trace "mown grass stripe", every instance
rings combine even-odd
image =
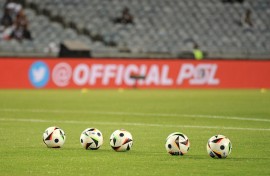
[[[23,119],[5,118],[0,118],[0,121],[4,121],[23,122],[42,123],[58,123],[77,124],[87,124],[106,125],[115,125],[120,126],[118,125],[125,126],[123,125],[130,126],[149,127],[160,127],[169,128],[173,127],[180,128],[189,128],[208,129],[217,129],[234,130],[238,130],[257,131],[270,131],[270,129],[268,128],[248,128],[236,127],[232,127],[212,126],[207,126],[187,125],[180,125],[162,124],[158,124],[140,123],[136,123],[128,122],[130,123],[124,122],[105,122],[89,121],[85,121],[65,120],[53,120],[33,119]]]
[[[176,114],[156,113],[151,113],[131,112],[117,112],[95,111],[75,110],[62,110],[38,109],[0,109],[0,111],[5,112],[22,112],[41,113],[58,113],[63,114],[67,113],[78,114],[92,114],[109,115],[136,116],[141,116],[164,117],[185,117],[200,118],[219,119],[235,120],[248,121],[266,122],[270,122],[270,119],[252,118],[243,117],[229,116],[210,115],[190,114]]]

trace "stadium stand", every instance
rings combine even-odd
[[[186,57],[186,53],[192,53],[195,42],[205,54],[209,58],[269,58],[270,54],[270,0],[246,0],[239,3],[227,3],[221,0],[146,0],[142,1],[138,0],[46,0],[26,0],[26,7],[25,12],[30,24],[29,29],[32,31],[33,41],[24,41],[20,43],[14,40],[8,41],[0,40],[0,51],[1,55],[9,53],[13,55],[24,53],[33,54],[40,54],[46,56],[54,55],[58,52],[57,47],[63,40],[77,40],[86,44],[92,52],[94,57],[161,57],[168,58]],[[122,10],[128,7],[131,15],[133,16],[133,24],[115,24],[114,19],[122,15]],[[247,18],[253,24],[251,25],[247,24]],[[250,13],[247,17],[246,13],[247,9]],[[3,14],[3,9],[1,9],[0,14]],[[1,1],[0,6],[5,5]]]

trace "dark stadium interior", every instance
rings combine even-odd
[[[1,33],[0,44],[0,56],[28,56],[54,57],[59,55],[60,45],[67,41],[75,41],[91,51],[91,55],[96,58],[100,57],[171,58],[193,58],[193,51],[196,49],[202,50],[205,58],[229,58],[227,59],[243,58],[247,59],[252,58],[264,59],[270,57],[270,0],[264,0],[153,0],[38,0],[0,0]],[[26,25],[27,30],[24,35],[23,39],[19,39],[13,36],[11,31],[16,29],[16,22],[19,19],[26,21]],[[3,19],[6,13],[13,13],[13,24],[3,24]],[[13,5],[17,3],[21,4],[21,8]],[[9,20],[7,16],[5,20]]]

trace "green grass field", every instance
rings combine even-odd
[[[270,175],[270,91],[262,92],[258,90],[89,90],[83,93],[79,90],[0,90],[0,175],[96,175],[148,175]],[[233,146],[231,155],[226,159],[213,159],[208,156],[206,150],[207,139],[216,134],[223,134],[230,138]],[[166,137],[171,133],[177,131],[181,131],[189,137],[191,144],[189,152],[183,156],[171,156],[167,154],[164,146]],[[114,130],[123,128],[132,133],[134,141],[132,151],[119,153],[112,150],[109,144],[109,137]],[[80,134],[86,127],[95,127],[102,131],[104,138],[104,144],[99,150],[91,151],[83,149],[79,141]],[[42,141],[42,134],[47,127],[55,125],[61,127],[66,133],[67,139],[63,147],[59,149],[51,149],[46,147]]]

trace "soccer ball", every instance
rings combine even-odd
[[[215,135],[208,140],[207,145],[207,153],[213,158],[225,158],[230,154],[232,150],[232,146],[231,142],[226,136],[222,135]]]
[[[118,152],[129,151],[131,148],[133,143],[133,139],[131,133],[123,129],[119,130],[117,130],[112,133],[110,137],[110,144],[113,149]]]
[[[96,128],[88,128],[84,130],[81,134],[80,138],[80,142],[83,147],[83,148],[93,150],[97,150],[103,143],[103,137],[101,132]]]
[[[54,127],[51,127],[47,128],[43,134],[43,142],[48,146],[46,147],[53,148],[58,148],[62,147],[65,141],[66,137],[64,131],[58,127],[52,126]]]
[[[190,142],[187,136],[184,134],[180,132],[176,132],[172,133],[167,137],[165,147],[168,153],[172,155],[183,155],[187,153],[189,149],[190,145]]]

